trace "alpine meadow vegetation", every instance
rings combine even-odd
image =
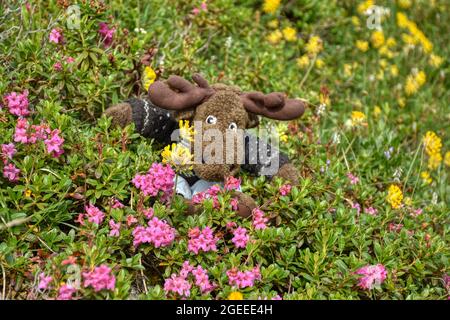
[[[128,1],[72,0],[5,1],[0,7],[0,295],[1,299],[231,299],[448,299],[450,294],[449,248],[450,186],[450,64],[449,1],[398,0],[394,1],[174,0]],[[133,125],[118,129],[102,113],[108,107],[131,97],[144,96],[152,82],[176,74],[187,78],[199,71],[210,81],[239,85],[243,90],[282,91],[308,101],[310,106],[301,119],[284,123],[263,119],[263,126],[276,128],[283,152],[287,152],[302,176],[299,185],[292,185],[278,178],[252,177],[244,173],[195,196],[193,201],[204,206],[199,214],[187,216],[183,198],[172,191],[178,173],[189,171],[190,152],[178,145],[160,145],[135,133]],[[248,219],[238,217],[232,191],[239,188],[259,204]],[[186,136],[193,134],[187,122],[179,124]]]

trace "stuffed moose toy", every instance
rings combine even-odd
[[[202,123],[202,130],[215,129],[225,134],[226,130],[247,129],[259,126],[258,115],[277,120],[291,120],[300,117],[304,112],[306,105],[304,101],[297,99],[288,99],[284,94],[276,92],[265,94],[258,92],[242,92],[238,87],[221,84],[209,85],[206,80],[198,74],[194,74],[192,78],[195,85],[180,77],[172,75],[165,81],[156,81],[149,87],[148,98],[144,99],[133,98],[108,108],[104,113],[112,118],[112,124],[124,127],[133,122],[138,133],[145,137],[166,144],[171,143],[171,133],[179,128],[178,120],[198,121]],[[204,191],[213,185],[222,183],[227,177],[237,175],[240,169],[247,171],[250,175],[261,175],[268,163],[275,159],[277,172],[267,176],[270,180],[274,175],[294,184],[298,184],[298,172],[286,155],[268,143],[267,147],[268,161],[260,161],[258,155],[261,151],[260,146],[262,141],[257,137],[256,143],[250,143],[250,136],[246,136],[243,143],[243,162],[227,163],[210,163],[202,161],[193,165],[194,176],[182,176],[177,179],[176,192],[182,195],[188,204],[188,215],[199,211],[190,199],[197,193]],[[234,191],[238,202],[238,215],[245,217],[249,216],[256,205],[255,201],[249,196],[239,191]],[[236,151],[223,148],[224,159],[227,153]],[[201,148],[206,148],[202,143]]]

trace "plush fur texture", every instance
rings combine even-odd
[[[305,102],[298,99],[288,99],[284,94],[276,92],[265,95],[259,92],[242,92],[238,87],[221,84],[210,85],[197,73],[193,78],[195,85],[177,76],[172,76],[166,81],[157,81],[149,87],[149,99],[132,99],[108,108],[104,113],[113,118],[113,124],[123,127],[134,121],[136,131],[144,136],[166,144],[170,143],[170,136],[173,130],[178,128],[178,120],[190,120],[192,124],[198,121],[202,123],[202,130],[215,129],[222,134],[222,139],[228,129],[234,128],[242,130],[255,127],[259,124],[258,115],[280,120],[290,120],[301,116],[305,109]],[[208,164],[208,157],[216,157],[215,150],[210,148],[214,138],[207,142],[203,136],[201,147],[203,151],[203,163],[194,165],[193,170],[195,174],[193,181],[200,179],[208,181],[224,181],[225,177],[237,175],[241,168],[254,175],[260,175],[267,164],[255,162],[258,158],[258,147],[260,142],[258,138],[256,147],[250,144],[247,135],[244,141],[244,155],[239,155],[245,159],[243,166],[236,162],[238,130],[231,136],[235,138],[234,150],[227,150],[223,140],[222,160],[220,164]],[[279,177],[295,185],[299,183],[299,175],[297,170],[289,161],[288,156],[269,145],[268,155],[273,159],[278,160],[279,170],[274,176]],[[238,214],[243,217],[248,217],[256,206],[255,202],[250,196],[236,191],[234,196],[238,198]],[[188,201],[188,214],[198,213],[199,208]],[[235,156],[234,163],[226,164],[227,155],[232,151]],[[207,121],[212,115],[216,121]]]

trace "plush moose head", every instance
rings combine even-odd
[[[252,128],[258,125],[258,115],[277,120],[290,120],[300,117],[305,111],[305,102],[297,99],[289,99],[282,93],[276,92],[265,94],[258,92],[243,92],[237,87],[220,84],[210,85],[198,74],[194,74],[192,78],[196,85],[178,76],[170,76],[166,82],[156,81],[149,88],[149,98],[154,105],[167,110],[172,110],[174,119],[182,119],[201,122],[203,130],[216,129],[224,134],[228,129],[232,130]],[[239,164],[227,164],[225,161],[220,164],[194,164],[194,172],[199,178],[209,181],[221,181],[225,177],[236,174],[240,167]],[[235,150],[227,150],[224,144],[223,151],[223,160],[228,152],[235,152]],[[206,144],[201,146],[204,150]]]

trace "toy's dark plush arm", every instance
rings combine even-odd
[[[178,124],[173,117],[173,111],[163,109],[155,105],[148,99],[138,99],[132,98],[122,103],[112,106],[105,111],[105,114],[112,117],[114,124],[123,127],[132,122],[135,124],[136,132],[147,138],[151,138],[158,142],[166,144],[171,143],[171,135],[174,130],[178,128]]]
[[[241,169],[254,176],[266,175],[270,180],[274,177],[279,177],[295,185],[297,185],[299,181],[299,175],[297,170],[294,165],[290,162],[289,157],[284,153],[280,151],[272,145],[267,143],[262,143],[258,137],[246,135],[244,140],[245,144],[245,162],[241,167]]]

